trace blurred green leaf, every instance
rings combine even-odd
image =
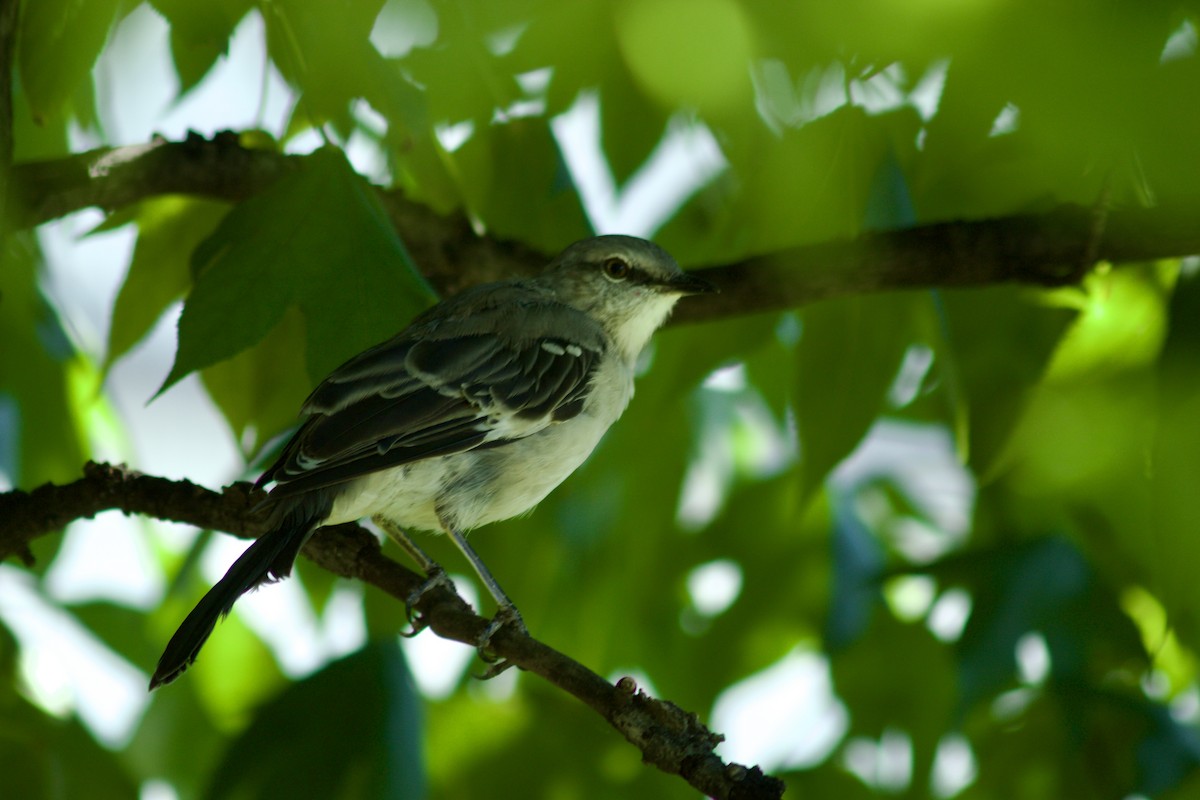
[[[889,614],[875,614],[867,633],[852,646],[831,656],[830,663],[835,690],[840,698],[856,712],[851,715],[849,735],[877,739],[890,730],[902,732],[911,738],[913,750],[912,779],[914,785],[928,784],[938,740],[953,723],[956,699],[954,662],[948,650],[922,625],[899,622]]]
[[[31,488],[51,480],[63,482],[76,477],[85,452],[82,433],[77,427],[73,398],[74,378],[82,378],[85,371],[53,308],[47,303],[39,287],[39,254],[33,237],[20,234],[7,237],[0,252],[0,370],[0,423],[4,426],[0,444],[0,456],[7,462],[1,465],[12,478],[14,484]]]
[[[757,251],[769,251],[779,247],[858,235],[868,224],[867,210],[880,192],[876,185],[881,167],[889,163],[905,164],[912,152],[919,121],[907,108],[873,118],[858,107],[843,106],[798,128],[786,128],[779,136],[760,125],[727,142],[722,148],[737,179],[730,200],[744,204],[746,211],[736,219],[738,237],[753,242]]]
[[[193,261],[201,268],[179,322],[179,348],[164,390],[189,372],[224,360],[261,341],[293,305],[302,311],[306,328],[305,358],[310,376],[323,376],[344,359],[394,334],[431,301],[431,292],[415,270],[368,184],[351,170],[340,151],[323,150],[306,159],[304,168],[282,179],[265,192],[240,204],[195,252]],[[337,237],[329,237],[327,230],[337,230]]]
[[[617,44],[632,78],[665,108],[689,107],[707,116],[727,116],[747,112],[752,106],[754,93],[747,67],[755,56],[752,24],[741,3],[730,0],[645,0],[616,6],[613,21]]]
[[[461,190],[469,209],[487,219],[495,236],[517,238],[543,251],[552,252],[592,232],[547,121],[540,118],[521,118],[481,129],[456,151],[452,157],[461,182]]]
[[[118,8],[118,0],[39,0],[23,4],[18,33],[20,45],[18,59],[22,84],[36,120],[45,120],[59,110],[81,83],[90,80],[90,71],[102,49]]]
[[[465,692],[445,702],[430,705],[429,742],[430,780],[445,797],[523,797],[531,794],[570,797],[628,798],[635,800],[683,800],[696,797],[696,792],[681,780],[656,769],[646,769],[636,748],[621,738],[612,735],[610,726],[587,716],[578,702],[564,702],[560,694],[540,680],[518,679],[520,701],[502,703]],[[531,781],[529,755],[537,753],[536,776]],[[579,759],[580,752],[589,753],[589,758]]]
[[[971,594],[972,612],[956,646],[962,703],[967,706],[998,694],[1016,684],[1017,644],[1027,633],[1041,634],[1047,645],[1053,680],[1090,680],[1099,683],[1118,670],[1143,667],[1146,657],[1136,627],[1117,602],[1113,591],[1103,583],[1075,547],[1062,537],[1046,536],[1015,545],[1004,545],[952,556],[934,565],[930,571],[944,585],[964,588]]]
[[[1200,473],[1200,378],[1200,282],[1194,275],[1179,279],[1172,296],[1169,311],[1169,329],[1158,370],[1159,390],[1158,416],[1152,451],[1153,467],[1150,478],[1152,545],[1147,548],[1148,562],[1153,578],[1150,588],[1161,596],[1168,609],[1173,627],[1192,649],[1200,647],[1200,594],[1190,566],[1200,559],[1200,545],[1193,533],[1200,514],[1200,498],[1195,490],[1195,476]]]
[[[522,96],[518,83],[503,65],[503,57],[495,51],[496,37],[510,32],[494,29],[489,19],[488,4],[437,3],[437,40],[429,46],[416,48],[402,60],[403,70],[411,73],[419,85],[443,87],[441,91],[428,95],[428,113],[433,121],[457,123],[470,120],[483,127],[491,123],[496,112],[507,109]],[[516,9],[510,8],[499,16],[517,16]]]
[[[226,55],[230,38],[239,22],[254,5],[253,0],[219,0],[215,2],[195,3],[188,0],[150,0],[152,6],[167,19],[171,27],[170,39],[172,56],[180,82],[179,94],[183,95],[198,84],[221,56]]]
[[[157,648],[148,641],[144,621],[144,613],[138,610],[106,601],[95,601],[67,606],[68,612],[115,652],[133,664],[148,664],[157,659]]]
[[[1077,312],[1053,305],[1029,290],[1012,287],[995,287],[980,291],[957,291],[940,293],[947,326],[946,339],[937,349],[936,358],[943,359],[943,375],[952,382],[951,392],[965,404],[969,430],[958,432],[968,437],[959,443],[977,474],[986,481],[1008,442],[1009,437],[1061,339]]]
[[[884,407],[887,392],[897,376],[903,357],[914,337],[912,321],[919,298],[912,294],[860,296],[823,302],[807,308],[802,315],[803,332],[799,344],[795,395],[797,424],[801,441],[806,493],[815,490],[834,466],[850,453],[867,432]]]
[[[424,95],[413,86],[402,72],[386,61],[371,42],[370,35],[385,0],[335,0],[331,2],[312,2],[308,0],[280,0],[264,7],[268,50],[274,64],[288,81],[301,90],[301,96],[288,135],[295,133],[305,125],[318,127],[328,122],[345,138],[356,128],[350,103],[356,98],[363,97],[397,129],[389,132],[393,137],[423,135],[428,127]]]
[[[132,739],[122,753],[122,758],[138,775],[169,781],[184,800],[199,797],[228,740],[229,732],[218,729],[210,712],[201,702],[199,683],[191,680],[191,675],[168,688],[151,694],[151,702]],[[206,651],[205,658],[212,655]]]
[[[259,711],[250,726],[230,745],[204,796],[210,798],[325,797],[404,800],[425,797],[425,780],[422,759],[420,709],[405,662],[394,639],[371,644],[291,686]]]
[[[609,32],[612,25],[612,6],[604,0],[580,0],[570,3],[546,2],[535,3],[536,13],[531,14],[527,29],[518,41],[512,57],[513,68],[518,72],[528,72],[549,67],[553,69],[547,93],[547,118],[562,113],[576,100],[580,91],[594,88],[619,69],[619,55],[614,38],[610,35],[578,35],[582,31]]]
[[[787,783],[787,794],[806,797],[836,797],[842,800],[867,800],[880,796],[842,766],[830,760],[814,769],[799,771],[782,775]]]
[[[15,642],[7,628],[0,624],[0,677],[5,681],[0,687],[0,772],[4,777],[3,781],[5,796],[25,800],[56,800],[69,797],[85,797],[100,800],[124,800],[138,795],[138,782],[122,765],[116,754],[100,746],[74,717],[57,718],[34,706],[9,681],[14,678]]]
[[[1000,709],[982,710],[966,726],[979,762],[976,783],[960,796],[971,799],[1018,797],[1034,800],[1080,799],[1107,796],[1177,796],[1166,792],[1196,770],[1197,748],[1194,731],[1171,719],[1169,713],[1139,693],[1069,681],[1051,683],[1044,690],[1025,690]]]
[[[881,544],[858,516],[851,498],[838,498],[834,508],[831,537],[832,583],[823,639],[827,648],[833,653],[849,647],[865,633],[873,617],[882,607],[882,580],[886,554]]]
[[[13,162],[64,157],[70,152],[68,137],[68,120],[72,117],[65,106],[56,111],[35,119],[33,108],[29,105],[29,98],[20,81],[13,81],[11,85],[13,100]]]
[[[600,92],[600,138],[601,150],[618,186],[625,184],[638,169],[646,164],[654,150],[666,134],[669,115],[660,105],[651,102],[634,84],[626,71],[615,68]]]

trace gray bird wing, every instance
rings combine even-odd
[[[431,457],[502,444],[577,415],[582,410],[590,382],[607,344],[601,328],[576,309],[542,300],[513,304],[501,296],[491,303],[468,305],[459,312],[421,319],[402,334],[355,357],[329,375],[312,393],[301,411],[309,417],[285,447],[277,461],[259,478],[258,485],[276,482],[272,497],[283,497],[341,483],[372,472]],[[529,324],[512,324],[513,313],[522,314]]]

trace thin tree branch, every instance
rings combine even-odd
[[[613,685],[567,656],[506,626],[497,632],[488,646],[500,657],[544,679],[587,704],[642,752],[644,760],[671,774],[679,775],[707,797],[749,799],[782,797],[783,783],[756,768],[724,763],[713,751],[724,738],[709,731],[695,714],[641,693],[629,677]],[[249,511],[262,496],[247,484],[235,484],[217,493],[191,483],[138,474],[123,467],[88,462],[82,479],[66,485],[46,484],[30,492],[12,491],[0,494],[0,559],[28,552],[31,541],[77,519],[90,518],[105,510],[118,510],[225,531],[249,539],[263,532]],[[325,528],[304,547],[305,556],[338,576],[360,580],[380,588],[403,603],[425,580],[384,555],[375,537],[354,523]],[[416,605],[421,621],[441,637],[473,645],[489,624],[455,593],[440,586],[423,595]]]
[[[1042,213],[978,220],[933,223],[903,230],[872,233],[853,239],[794,247],[724,265],[690,265],[723,289],[721,294],[694,299],[680,308],[675,321],[696,322],[800,306],[818,299],[880,291],[981,286],[1012,282],[1040,286],[1060,286],[1076,283],[1096,261],[1132,262],[1200,254],[1199,200],[1147,208],[1104,209],[1103,224],[1097,224],[1097,210],[1067,204]],[[11,201],[16,227],[29,227],[92,205],[111,210],[160,194],[181,193],[238,201],[260,191],[300,163],[300,157],[242,147],[236,134],[224,133],[209,140],[195,135],[182,142],[157,141],[141,146],[99,150],[55,161],[14,165]],[[440,215],[392,190],[379,192],[403,241],[432,284],[446,294],[468,285],[538,271],[548,257],[516,242],[476,236],[468,219],[460,213]]]

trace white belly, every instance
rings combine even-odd
[[[528,512],[585,461],[609,427],[624,410],[633,394],[632,370],[613,359],[596,378],[598,388],[592,394],[580,415],[560,423],[553,423],[524,438],[493,447],[429,459],[364,476],[348,485],[337,499],[325,524],[335,524],[383,514],[403,528],[442,531],[444,521],[463,531]]]

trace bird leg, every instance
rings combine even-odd
[[[487,680],[500,674],[512,665],[507,660],[499,660],[487,648],[494,634],[503,627],[508,626],[526,635],[528,631],[518,610],[499,585],[486,566],[468,543],[464,534],[443,518],[442,523],[447,534],[471,564],[479,577],[497,603],[498,609],[488,626],[476,641],[476,646],[481,658],[492,665],[480,678]]]
[[[405,599],[406,617],[411,628],[409,632],[401,634],[407,637],[414,637],[429,624],[414,616],[414,606],[427,592],[439,585],[454,591],[455,587],[443,568],[427,554],[395,523],[382,515],[372,517],[373,522],[385,532],[388,537],[399,545],[419,567],[426,577],[425,581]]]

